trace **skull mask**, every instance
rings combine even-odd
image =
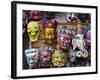
[[[28,65],[29,65],[29,69],[34,68],[38,67],[37,66],[38,60],[38,49],[34,49],[36,48],[32,49],[25,50],[25,53]]]
[[[39,22],[35,22],[33,21],[29,23],[28,26],[27,33],[28,31],[29,38],[31,42],[35,42],[38,41],[39,34],[40,32],[40,28],[39,30],[40,25]]]

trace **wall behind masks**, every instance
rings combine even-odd
[[[0,64],[1,62],[0,67],[0,80],[13,80],[10,78],[11,68],[11,10],[10,12],[11,8],[11,1],[13,0],[1,0],[0,3]],[[47,80],[99,80],[100,78],[100,64],[98,64],[98,74],[80,75],[71,76],[55,77],[38,78],[34,78],[34,79],[35,80],[42,80],[40,79]],[[98,6],[98,9],[100,10],[100,0],[28,0],[30,1],[42,2],[57,3],[72,4],[91,5]],[[100,15],[98,15],[98,23],[100,20]],[[98,34],[100,34],[100,30],[99,32],[100,28],[99,30],[100,27],[98,27]],[[100,40],[100,37],[98,37],[98,42],[99,40],[100,42],[99,38]],[[33,80],[33,79],[25,79],[28,80]],[[99,42],[98,43],[98,47],[100,47],[99,44]],[[100,14],[100,11],[99,12],[98,10],[98,14]],[[97,61],[100,61],[100,58],[97,59],[99,60]],[[97,57],[99,57],[100,56],[100,54],[97,55],[99,56]],[[100,50],[98,51],[99,54],[99,51],[100,53]],[[23,0],[26,1],[27,1],[27,0]],[[23,79],[18,79],[21,80]]]

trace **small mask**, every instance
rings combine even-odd
[[[67,21],[71,23],[76,23],[77,21],[77,15],[75,13],[71,13],[67,15]]]
[[[36,68],[37,67],[38,59],[38,53],[39,55],[38,49],[34,49],[36,48],[32,49],[29,49],[25,50],[25,53],[28,65],[29,65],[29,69]]]
[[[61,51],[56,50],[56,52],[55,50],[52,56],[52,62],[54,67],[64,67],[66,62],[66,60],[65,53],[64,53]]]
[[[39,34],[40,32],[40,28],[39,30],[40,25],[39,22],[38,22],[33,21],[29,23],[27,29],[27,33],[28,31],[29,38],[31,42],[35,42],[38,41]]]
[[[39,21],[40,20],[42,15],[40,14],[43,14],[39,11],[33,11],[32,14],[32,19],[35,21]]]
[[[48,22],[45,26],[45,42],[50,45],[54,43],[55,41],[56,26],[55,23],[51,22]]]
[[[52,51],[48,49],[49,50],[42,49],[39,54],[39,67],[46,68],[50,67],[51,63],[52,55]]]

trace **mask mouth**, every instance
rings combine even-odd
[[[68,49],[70,45],[67,43],[68,44],[63,44],[61,47],[65,49]]]
[[[37,35],[39,31],[38,30],[34,32],[36,33]]]
[[[40,63],[42,67],[43,66],[49,66],[50,64],[50,62],[49,61],[45,61]]]

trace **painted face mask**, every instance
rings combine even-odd
[[[53,54],[52,57],[52,62],[54,67],[64,67],[66,62],[66,60],[65,53],[64,53],[61,51],[56,50]]]
[[[55,23],[51,22],[48,22],[46,26],[45,27],[45,42],[50,45],[55,42],[55,39],[56,27]]]
[[[76,23],[77,21],[77,15],[74,13],[69,13],[67,16],[67,21],[71,23]]]
[[[46,68],[50,67],[51,63],[52,53],[52,51],[48,49],[49,50],[44,50],[44,48],[41,52],[40,50],[39,59],[39,67]]]
[[[73,50],[77,51],[76,50],[81,51],[85,54],[81,55],[85,58],[88,57],[88,52],[85,48],[85,44],[84,35],[82,34],[77,34],[73,40],[72,39]]]
[[[31,42],[35,42],[38,41],[39,34],[40,32],[40,28],[39,30],[40,25],[39,22],[35,22],[33,21],[29,23],[27,29],[27,33],[28,31],[29,38]]]
[[[29,69],[36,68],[38,64],[38,53],[39,55],[38,49],[34,49],[36,48],[32,49],[25,50],[25,53],[28,65],[29,65]]]
[[[66,31],[65,32],[61,31],[58,31],[57,34],[57,43],[58,49],[59,49],[65,52],[69,50],[71,43],[71,39],[70,32]]]
[[[35,21],[39,21],[41,18],[41,12],[39,11],[33,11],[32,14],[32,19]]]

